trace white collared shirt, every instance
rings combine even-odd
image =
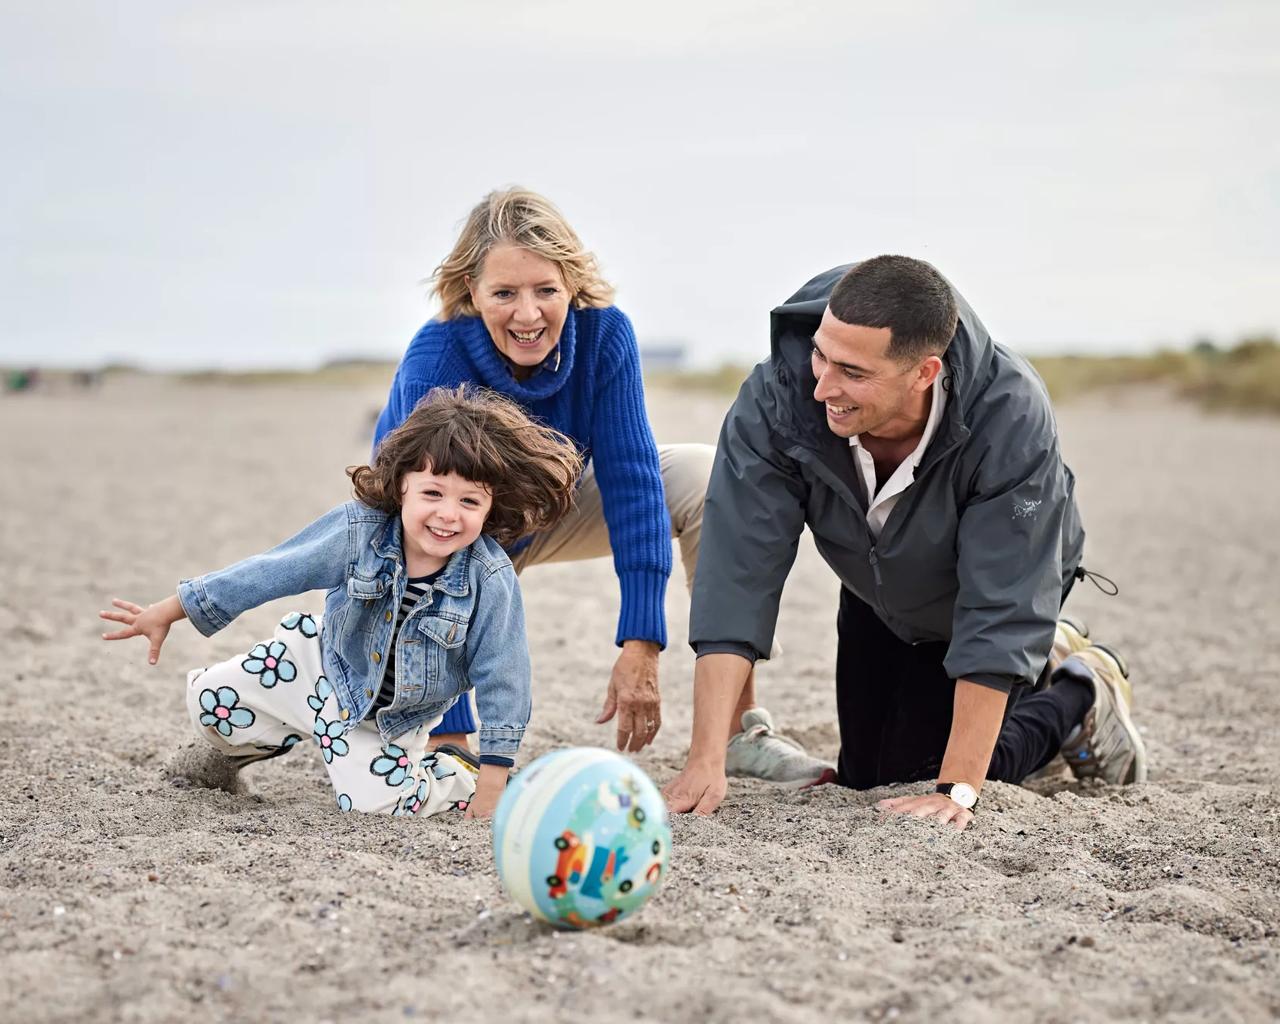
[[[868,501],[867,522],[874,536],[878,538],[890,513],[901,495],[915,481],[914,471],[919,465],[941,419],[947,399],[946,381],[950,376],[944,361],[943,367],[933,385],[930,411],[921,438],[912,453],[902,461],[877,493],[876,488],[876,471],[873,457],[860,443],[860,435],[854,435],[849,440],[852,455]]]

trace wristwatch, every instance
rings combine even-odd
[[[935,792],[946,795],[954,802],[963,808],[974,811],[978,800],[978,793],[970,784],[963,782],[955,783],[940,783],[935,787]]]

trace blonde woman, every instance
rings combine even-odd
[[[492,192],[471,211],[453,248],[431,276],[441,311],[415,335],[398,369],[375,435],[375,445],[433,387],[475,383],[507,395],[540,421],[573,438],[587,463],[573,512],[556,527],[522,539],[508,549],[518,572],[534,564],[612,555],[622,597],[615,641],[620,649],[597,722],[616,719],[618,748],[635,752],[652,741],[661,724],[657,661],[667,639],[663,598],[672,563],[671,538],[678,538],[687,584],[696,565],[704,497],[714,449],[705,445],[656,446],[646,414],[638,352],[630,319],[612,303],[614,289],[601,278],[595,258],[548,199],[523,189]],[[742,770],[769,778],[796,772],[796,759],[813,760],[769,732],[753,729]],[[443,721],[435,740],[461,743],[476,727],[469,705],[461,701]]]

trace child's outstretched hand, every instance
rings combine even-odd
[[[119,640],[144,635],[149,641],[148,661],[153,665],[157,663],[160,651],[172,625],[186,616],[178,597],[174,595],[144,609],[139,605],[117,598],[112,598],[112,605],[116,610],[98,612],[101,619],[122,623],[125,628],[101,635],[103,640]]]

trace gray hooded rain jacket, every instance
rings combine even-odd
[[[958,293],[959,326],[944,355],[951,379],[944,414],[910,485],[893,508],[878,540],[865,522],[867,505],[847,441],[828,430],[823,405],[813,398],[812,340],[835,284],[848,266],[819,274],[772,314],[772,355],[747,378],[722,428],[708,492],[691,608],[690,641],[699,651],[737,649],[747,657],[766,657],[773,639],[780,597],[805,525],[841,583],[872,608],[904,642],[948,641],[947,674],[1004,690],[1036,680],[1046,662],[1065,586],[1080,563],[1084,537],[1073,495],[1074,477],[1061,459],[1056,426],[1044,384],[1023,359],[993,341],[973,311]]]

